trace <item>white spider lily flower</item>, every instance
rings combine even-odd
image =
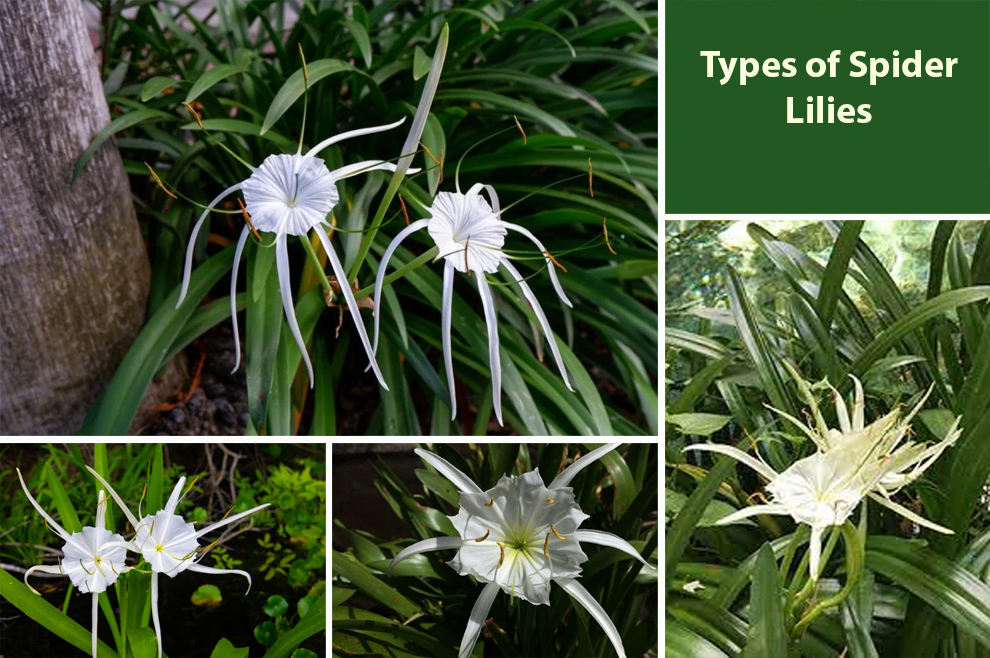
[[[68,575],[74,586],[84,593],[92,593],[92,656],[96,658],[97,654],[98,607],[99,595],[115,582],[119,575],[132,569],[125,565],[126,551],[129,545],[121,535],[109,532],[105,526],[107,499],[103,490],[99,491],[95,526],[86,526],[80,532],[69,533],[50,517],[31,495],[20,472],[16,469],[21,485],[31,504],[42,516],[50,527],[66,542],[63,548],[64,558],[60,560],[58,565],[37,565],[28,569],[24,576],[24,582],[33,593],[41,595],[26,581],[32,572],[39,571],[44,573]]]
[[[573,392],[560,352],[546,316],[529,285],[502,249],[508,229],[517,232],[532,241],[544,256],[553,286],[559,297],[568,307],[572,307],[558,280],[551,257],[541,242],[527,228],[502,220],[498,196],[491,185],[474,184],[466,194],[442,192],[437,194],[429,211],[431,217],[413,222],[397,234],[384,253],[376,278],[374,312],[374,351],[377,352],[381,313],[380,299],[387,266],[392,255],[404,239],[416,231],[426,228],[437,246],[440,256],[445,260],[442,291],[441,332],[452,419],[456,418],[457,412],[453,370],[451,340],[452,298],[454,272],[475,273],[487,326],[494,412],[499,423],[503,425],[501,405],[501,373],[495,300],[484,274],[495,273],[501,265],[514,279],[536,315],[549,344],[558,369],[567,388]],[[481,195],[482,189],[488,193],[491,203]]]
[[[608,532],[577,529],[587,517],[576,503],[573,490],[568,484],[580,470],[621,444],[603,445],[575,461],[546,486],[537,469],[517,477],[503,476],[494,488],[484,491],[466,475],[444,459],[428,451],[418,449],[414,452],[450,480],[460,491],[459,512],[450,518],[460,536],[426,539],[405,548],[394,557],[388,569],[389,577],[394,566],[410,556],[435,550],[458,549],[457,554],[447,563],[461,575],[472,575],[479,581],[487,583],[473,607],[460,647],[458,658],[465,658],[471,654],[495,597],[500,590],[534,604],[549,604],[550,581],[555,582],[583,606],[600,624],[621,658],[625,658],[622,641],[616,628],[603,608],[578,581],[583,563],[588,559],[581,548],[581,541],[617,548],[652,568],[627,541]]]
[[[172,578],[185,570],[214,575],[225,574],[238,574],[248,579],[248,593],[252,583],[250,574],[246,571],[233,569],[220,569],[204,566],[197,562],[206,554],[207,547],[199,557],[195,557],[200,548],[199,538],[217,529],[235,522],[271,504],[267,503],[224,519],[200,530],[196,530],[193,524],[186,521],[182,516],[175,513],[186,478],[179,479],[164,508],[153,515],[146,515],[139,520],[133,515],[113,489],[93,469],[86,467],[108,490],[136,531],[135,537],[129,544],[130,549],[141,554],[152,570],[151,583],[152,616],[157,637],[159,658],[162,651],[160,625],[157,607],[159,574],[164,574]]]
[[[339,200],[337,182],[355,175],[375,170],[395,171],[397,165],[379,160],[362,161],[331,171],[318,155],[328,147],[347,139],[392,129],[404,123],[404,118],[391,124],[354,130],[335,135],[321,142],[303,154],[301,148],[293,155],[269,155],[259,168],[251,167],[252,174],[249,178],[226,189],[212,201],[199,217],[189,238],[186,254],[183,280],[177,307],[184,301],[189,285],[196,237],[210,211],[224,198],[237,191],[243,191],[246,209],[258,231],[275,233],[276,265],[285,316],[294,339],[299,348],[308,372],[311,388],[314,383],[313,368],[296,319],[291,289],[287,242],[289,235],[305,237],[311,229],[316,229],[337,279],[372,367],[382,387],[388,389],[376,361],[352,290],[346,285],[347,275],[323,227],[331,228],[326,219]],[[231,278],[231,308],[235,348],[235,372],[239,366],[240,347],[237,323],[236,292],[239,263],[251,229],[246,224],[237,241]],[[417,173],[419,169],[410,169],[409,173]]]
[[[797,522],[811,526],[810,549],[810,575],[815,581],[819,575],[822,533],[829,527],[841,525],[847,520],[861,500],[866,497],[919,525],[944,534],[954,534],[951,530],[935,523],[890,499],[901,488],[917,479],[961,434],[958,417],[941,441],[928,445],[904,440],[910,430],[910,422],[928,398],[931,388],[903,419],[899,407],[869,425],[865,425],[865,406],[862,385],[855,377],[855,394],[852,418],[840,395],[835,391],[836,406],[840,429],[828,428],[805,382],[796,377],[804,396],[811,405],[817,428],[812,429],[785,412],[774,410],[802,430],[819,447],[815,453],[796,462],[779,474],[764,462],[734,447],[720,444],[696,444],[687,446],[684,450],[708,451],[728,456],[750,467],[768,481],[765,489],[772,495],[769,503],[746,507],[719,520],[717,525],[726,525],[759,514],[789,515]]]

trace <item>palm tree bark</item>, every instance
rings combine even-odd
[[[2,134],[0,230],[0,432],[6,434],[67,434],[77,431],[91,405],[99,398],[143,323],[151,270],[123,165],[112,139],[102,146],[71,187],[69,181],[74,164],[93,136],[111,120],[93,50],[87,33],[81,0],[35,0],[28,2],[0,0],[0,86],[3,90],[0,118]]]

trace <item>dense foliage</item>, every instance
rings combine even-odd
[[[380,255],[408,217],[423,217],[436,191],[481,182],[496,186],[509,219],[532,230],[566,270],[559,277],[575,308],[546,302],[550,323],[559,338],[577,393],[568,392],[555,369],[543,360],[545,339],[517,286],[492,278],[497,291],[506,427],[519,433],[632,434],[657,432],[657,81],[656,12],[644,12],[625,2],[399,2],[294,2],[263,0],[218,3],[206,14],[174,1],[128,3],[103,1],[105,91],[115,117],[78,161],[77,173],[102,141],[116,134],[146,233],[153,267],[148,323],[83,429],[90,433],[126,433],[147,384],[173,356],[209,329],[230,319],[229,278],[235,238],[244,221],[234,200],[211,215],[194,248],[197,265],[186,302],[175,308],[187,238],[201,208],[220,191],[247,177],[242,161],[258,166],[267,155],[291,152],[347,130],[389,123],[414,113],[443,25],[450,27],[446,60],[415,164],[427,171],[404,179],[379,231],[372,220],[380,203],[392,201],[382,171],[340,182],[341,201],[333,211],[333,241],[362,298],[369,295]],[[360,397],[362,416],[342,426],[352,434],[485,433],[499,428],[492,418],[484,322],[478,297],[454,290],[454,346],[461,425],[451,425],[438,331],[441,278],[436,267],[413,259],[428,247],[425,236],[409,240],[391,261],[403,274],[384,290],[383,344],[377,356],[392,393],[378,390],[350,321],[338,329],[338,308],[328,309],[320,289],[323,269],[293,240],[295,309],[316,370],[316,389],[309,390],[298,352],[281,319],[270,249],[247,246],[246,291],[237,294],[237,306],[246,310],[244,347],[252,429],[269,434],[338,434],[340,397]],[[338,144],[323,154],[330,169],[366,159],[398,159],[406,127]],[[530,253],[518,262],[540,300],[554,299],[541,253],[513,240],[507,246]],[[181,199],[170,198],[144,163]],[[303,57],[308,63],[308,92],[304,94]],[[183,102],[202,117],[202,129]]]

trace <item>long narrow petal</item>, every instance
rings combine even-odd
[[[241,356],[238,327],[236,295],[237,287],[237,277],[242,253],[250,233],[250,227],[245,225],[242,231],[236,246],[231,277],[230,297],[231,309],[231,314],[233,329],[233,335],[235,343],[235,364],[231,373],[236,372],[239,366]]]
[[[515,267],[506,259],[502,259],[501,263],[516,280],[524,296],[531,306],[539,321],[549,344],[556,363],[565,384],[569,390],[574,391],[569,380],[557,343],[546,316],[529,285]]]
[[[624,552],[640,561],[646,567],[653,568],[630,543],[614,534],[606,532],[594,530],[579,530],[570,533],[576,541],[596,544],[615,548]]]
[[[923,517],[909,509],[880,495],[871,492],[867,495],[873,500],[881,505],[919,525],[940,533],[950,535],[955,533],[950,529],[935,523]]]
[[[595,449],[578,459],[556,476],[547,489],[554,489],[568,486],[569,482],[576,476],[578,472],[598,459],[603,455],[613,450],[618,447],[621,443],[610,443]]]
[[[410,556],[427,552],[438,550],[455,549],[459,548],[463,545],[463,541],[458,537],[440,537],[423,540],[415,543],[399,552],[393,559],[390,564],[387,573],[390,578],[392,569],[399,563]]]
[[[317,144],[306,153],[306,157],[315,156],[323,150],[328,147],[339,142],[356,137],[390,130],[399,126],[405,121],[405,117],[391,124],[353,130],[335,135]]]
[[[96,517],[96,527],[100,529],[105,529],[106,526],[105,521],[107,505],[107,497],[105,491],[101,489],[98,494],[98,501]]]
[[[810,557],[809,561],[810,577],[813,582],[818,580],[821,556],[821,543],[823,528],[812,526],[809,542]]]
[[[451,414],[451,420],[455,420],[457,412],[455,382],[452,359],[451,329],[452,311],[452,294],[454,275],[454,266],[449,261],[445,261],[442,292],[442,308],[441,327],[443,354],[449,393]]]
[[[155,631],[158,651],[157,658],[161,658],[162,654],[161,629],[159,621],[158,606],[157,608],[158,598],[158,580],[159,572],[153,570],[151,577],[151,606],[153,623]]]
[[[222,527],[226,526],[270,505],[270,503],[266,503],[246,511],[224,519],[196,532],[195,537],[197,539],[203,535]]]
[[[479,272],[477,278],[478,285],[486,320],[488,336],[490,365],[492,384],[492,392],[494,411],[499,424],[503,425],[501,406],[501,374],[497,320],[497,312],[495,308],[495,301],[483,272]]]
[[[432,61],[410,129],[401,151],[402,156],[398,163],[398,170],[399,174],[405,174],[413,160],[413,154],[418,148],[438,85],[445,58],[449,36],[449,28],[445,23],[439,37]]]
[[[553,287],[562,301],[569,307],[574,307],[564,292],[560,284],[555,270],[555,266],[547,255],[547,250],[543,245],[529,230],[522,226],[513,223],[505,222],[504,227],[520,233],[531,240],[544,255],[544,259],[547,264],[549,273]]]
[[[185,495],[182,492],[186,480],[185,476],[179,478],[170,495],[166,503],[164,510],[173,515],[180,499],[181,495]]]
[[[860,380],[855,375],[849,374],[854,382],[855,391],[852,418],[852,427],[853,431],[859,431],[865,428],[865,403],[863,386]]]
[[[832,388],[836,409],[836,413],[840,428],[843,433],[848,433],[852,431],[852,428],[847,406],[842,396],[837,389]]]
[[[496,582],[490,582],[484,588],[473,606],[459,649],[458,658],[468,658],[472,653],[490,609],[496,596],[501,587]]]
[[[220,193],[204,210],[196,223],[188,240],[181,291],[176,305],[176,309],[181,305],[187,293],[191,275],[193,255],[196,242],[196,238],[207,216],[214,206],[231,193],[241,189],[243,183],[238,183]]]
[[[31,504],[43,517],[57,534],[66,541],[69,541],[70,534],[64,529],[50,516],[44,511],[30,493],[18,468],[16,469],[22,488]]]
[[[790,422],[803,432],[805,435],[809,437],[819,450],[826,451],[831,447],[828,443],[826,437],[818,434],[795,417],[770,405],[766,404],[764,406],[773,411]]]
[[[491,205],[496,216],[500,216],[501,212],[500,204],[499,199],[495,191],[493,186],[486,184],[482,186],[488,194],[491,202]]]
[[[27,570],[24,575],[24,583],[32,592],[40,596],[42,594],[33,588],[28,582],[28,578],[30,574],[36,571],[56,575],[67,575],[59,565],[36,565]]]
[[[310,388],[314,385],[313,369],[296,317],[292,295],[286,236],[280,234],[276,239],[276,262],[279,285],[283,303],[284,312],[291,332],[303,358],[309,376]],[[306,235],[301,237],[306,240]]]
[[[432,452],[416,448],[413,452],[426,461],[455,485],[461,493],[482,493],[482,489],[469,477],[446,460]]]
[[[708,443],[704,444],[695,444],[685,447],[683,451],[694,450],[705,451],[718,453],[732,458],[748,466],[769,481],[773,480],[777,477],[777,473],[773,471],[770,467],[748,454],[734,447],[721,444]]]
[[[788,515],[789,511],[787,507],[781,504],[769,503],[771,504],[752,505],[733,512],[717,520],[715,525],[730,525],[742,520],[753,516],[766,515]]]
[[[187,567],[187,570],[213,575],[230,574],[237,574],[246,577],[248,581],[248,589],[246,594],[250,592],[252,581],[250,574],[245,571],[233,569],[219,569],[197,564],[193,564]]]
[[[92,595],[92,608],[91,612],[92,626],[92,630],[91,634],[92,640],[92,654],[93,658],[97,658],[97,654],[98,636],[97,632],[98,628],[98,606],[99,594],[95,592]]]
[[[374,296],[374,329],[373,354],[377,354],[379,338],[381,311],[381,294],[388,264],[395,251],[404,239],[416,231],[427,227],[430,219],[422,219],[412,223],[399,232],[386,249],[382,257],[376,277]]]
[[[394,172],[398,165],[380,160],[369,160],[355,163],[341,167],[331,172],[334,181],[340,180],[364,173],[376,170],[382,170]],[[407,173],[413,174],[418,173],[421,169],[412,168]]]
[[[370,343],[359,309],[344,268],[324,231],[320,227],[316,227],[316,233],[320,238],[328,257],[342,293],[345,299],[351,314],[360,339],[368,357],[372,368],[380,384],[385,391],[389,390],[375,358],[375,353]]]
[[[623,645],[617,629],[602,607],[578,581],[570,578],[559,577],[554,579],[569,595],[580,603],[600,624],[616,650],[619,658],[626,658]]]

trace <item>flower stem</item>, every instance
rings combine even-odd
[[[791,633],[792,638],[796,639],[800,637],[812,622],[826,610],[839,605],[850,595],[859,578],[862,571],[863,553],[859,544],[860,539],[854,526],[847,522],[842,526],[841,531],[844,541],[846,555],[847,577],[844,586],[833,596],[818,602],[807,611],[795,625]],[[839,533],[833,532],[833,537],[837,537]]]
[[[334,293],[332,286],[329,281],[324,270],[324,266],[320,261],[308,237],[308,233],[299,237],[318,275],[320,282],[324,289],[333,295]],[[340,285],[348,285],[347,282],[340,282]],[[322,230],[318,225],[314,230]]]
[[[435,246],[401,267],[391,274],[385,277],[382,285],[390,283],[405,276],[415,269],[435,258],[439,252],[439,248]],[[375,285],[370,285],[355,292],[353,296],[357,299],[369,296],[374,293]]]

